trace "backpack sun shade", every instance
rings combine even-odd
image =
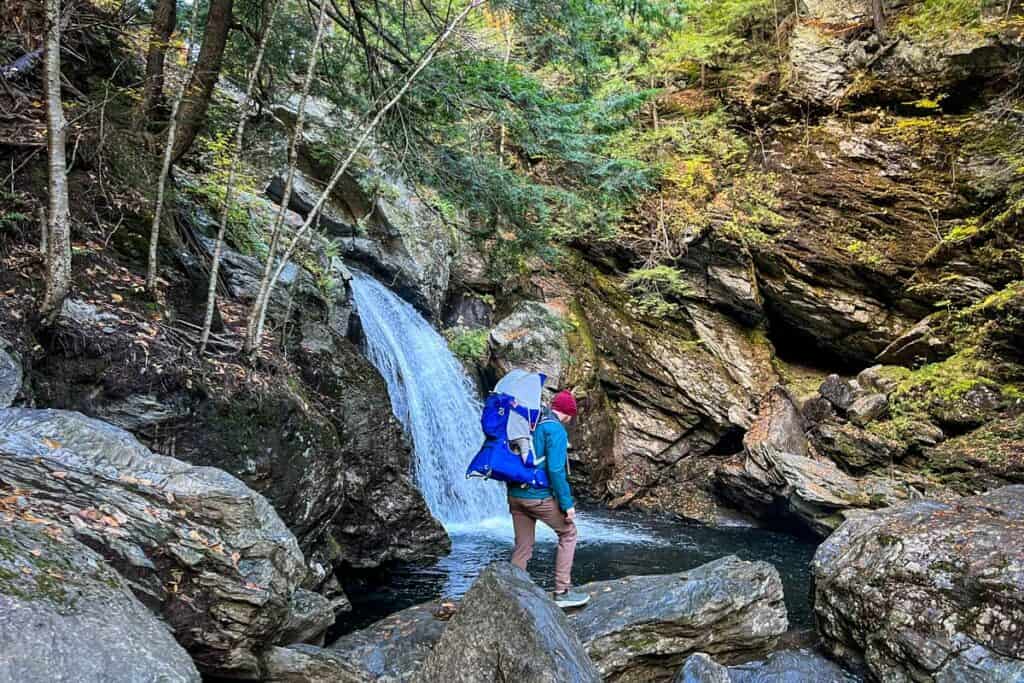
[[[481,416],[481,424],[485,437],[485,442],[467,469],[467,477],[483,477],[505,482],[523,484],[536,488],[548,488],[549,484],[546,469],[540,466],[543,461],[535,461],[531,442],[526,458],[512,450],[512,440],[528,438],[530,430],[536,426],[541,414],[540,398],[545,376],[538,373],[531,373],[515,368],[501,379],[486,399]]]

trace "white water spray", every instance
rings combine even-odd
[[[474,524],[504,514],[504,487],[496,482],[465,479],[466,467],[483,442],[479,419],[481,407],[474,397],[471,383],[462,366],[449,350],[446,342],[414,308],[372,277],[355,270],[352,282],[354,297],[366,339],[368,358],[385,379],[394,412],[413,440],[416,481],[431,511],[445,526]]]
[[[413,307],[371,276],[353,270],[352,289],[367,344],[367,357],[385,379],[394,413],[413,440],[415,480],[432,513],[454,538],[462,536],[512,536],[511,518],[507,508],[505,486],[497,482],[465,477],[466,468],[484,440],[479,420],[481,407],[462,365],[451,352],[446,342]],[[584,514],[577,518],[581,542],[652,543],[658,542],[639,527],[607,523]],[[552,542],[556,535],[544,525],[538,524],[537,535],[540,542]]]

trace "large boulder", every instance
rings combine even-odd
[[[87,319],[104,321],[59,325],[44,342],[47,352],[31,365],[31,384],[37,404],[78,411],[125,427],[156,452],[169,453],[189,463],[225,470],[268,499],[298,540],[306,558],[328,570],[335,566],[370,568],[392,560],[420,560],[444,552],[449,543],[442,527],[431,515],[411,476],[411,447],[392,410],[384,380],[345,333],[344,317],[326,317],[319,306],[297,308],[298,323],[289,327],[287,371],[274,363],[243,371],[241,366],[228,363],[223,374],[203,371],[204,361],[182,354],[176,339],[141,322],[122,325],[105,335],[106,312],[91,311]],[[141,338],[147,342],[151,371],[133,372]]]
[[[297,541],[264,498],[227,473],[152,453],[124,430],[74,412],[9,408],[0,411],[0,485],[18,492],[35,516],[53,523],[96,550],[128,580],[137,598],[164,618],[203,672],[240,677],[258,674],[257,651],[274,640],[289,618],[293,595],[308,572]]]
[[[605,681],[623,682],[660,680],[670,677],[688,655],[701,651],[710,652],[727,662],[740,661],[769,651],[788,626],[782,583],[777,570],[767,562],[750,562],[728,556],[689,571],[665,575],[636,576],[587,584],[579,589],[592,597],[587,607],[571,616],[570,621]]]
[[[882,507],[907,498],[907,489],[874,475],[854,477],[843,472],[832,461],[814,458],[805,431],[807,425],[794,399],[787,391],[779,385],[766,397],[756,420],[744,438],[744,456],[740,462],[726,463],[715,472],[719,489],[724,497],[756,517],[773,522],[796,523],[805,530],[823,538],[841,524],[848,509]]]
[[[489,681],[528,681],[539,683],[597,683],[601,678],[563,613],[545,593],[532,582],[525,571],[506,563],[495,563],[483,572],[466,595],[442,636],[426,660],[416,679],[425,683],[485,683]]]
[[[383,683],[399,683],[414,679],[415,674],[443,634],[447,622],[435,616],[440,603],[433,601],[405,609],[381,620],[364,629],[343,636],[330,645],[329,651],[351,663],[373,680]]]
[[[165,626],[132,593],[126,581],[95,552],[72,538],[68,531],[35,517],[26,498],[13,494],[0,504],[5,519],[0,528],[0,653],[0,681],[15,683],[50,683],[56,681],[74,681],[84,683],[134,683],[140,681],[160,681],[168,683],[199,683],[200,677],[192,661]]]
[[[727,667],[720,664],[706,654],[699,653],[689,657],[672,683],[857,683],[860,679],[819,654],[805,649],[775,651],[764,660],[753,661]]]
[[[856,516],[846,522],[818,548],[812,566],[814,581],[814,612],[823,644],[835,657],[855,667],[863,667],[878,680],[951,681],[1014,681],[1024,679],[1024,546],[1024,486],[1008,486],[985,494],[948,503],[927,500]]]

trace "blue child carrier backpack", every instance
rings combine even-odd
[[[485,402],[481,418],[481,424],[485,437],[485,442],[467,469],[467,477],[478,477],[494,479],[499,481],[522,484],[537,488],[548,488],[549,484],[546,468],[524,464],[522,457],[511,449],[508,437],[508,420],[513,413],[519,413],[535,424],[535,411],[531,411],[518,404],[513,396],[500,392],[491,392]]]

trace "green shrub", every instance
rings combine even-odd
[[[446,330],[445,334],[449,343],[449,347],[454,355],[463,361],[470,362],[483,361],[487,359],[489,344],[489,331],[485,329],[471,329],[459,326]]]

